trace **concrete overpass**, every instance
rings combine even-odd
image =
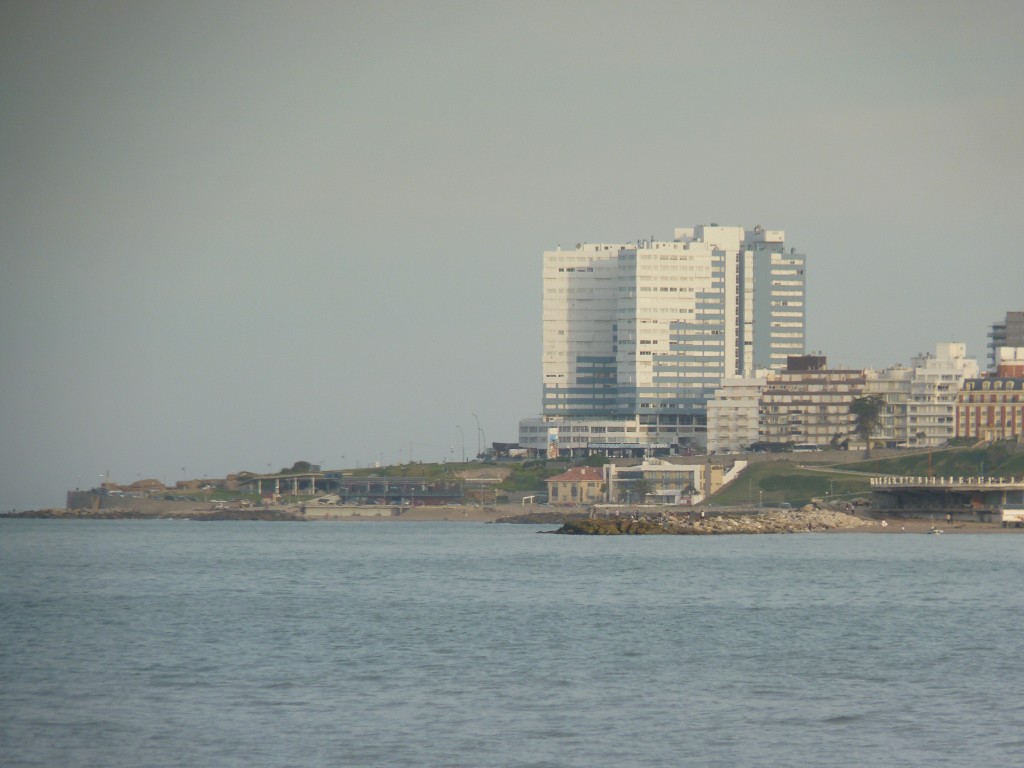
[[[975,476],[930,477],[885,475],[871,478],[872,508],[876,514],[894,516],[918,516],[925,514],[949,515],[953,519],[992,521],[1001,521],[1004,508],[1020,508],[1024,503],[1024,478]]]

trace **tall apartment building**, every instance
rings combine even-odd
[[[1024,347],[1024,311],[1008,311],[1003,321],[993,323],[988,334],[989,341],[988,350],[989,370],[995,374],[1000,363],[999,349],[1003,347]]]
[[[828,369],[826,357],[810,355],[790,358],[787,369],[770,375],[761,394],[760,407],[760,441],[773,445],[812,444],[822,448],[847,439],[854,430],[855,417],[849,409],[853,400],[863,395],[866,381],[865,371],[852,369]]]
[[[886,402],[875,437],[890,447],[933,447],[942,445],[956,436],[956,413],[957,395],[965,380],[979,377],[978,361],[966,356],[966,345],[958,342],[937,343],[935,354],[920,355],[914,358],[910,367],[895,366],[885,370],[869,373],[865,393],[882,397]]]
[[[805,256],[785,247],[783,231],[712,225],[676,229],[673,241],[644,240],[633,244],[578,244],[574,250],[545,251],[543,273],[543,381],[542,416],[520,422],[520,445],[543,451],[554,437],[561,452],[594,449],[610,451],[624,448],[668,452],[682,448],[704,448],[707,403],[724,377],[751,375],[756,368],[777,369],[784,367],[788,356],[803,354],[805,338]]]

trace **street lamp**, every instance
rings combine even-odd
[[[481,453],[480,440],[480,436],[482,431],[480,427],[478,416],[473,412],[473,416],[476,422],[477,428],[477,443],[478,445],[476,457],[479,458]]]

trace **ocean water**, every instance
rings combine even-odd
[[[0,766],[76,767],[493,766],[1010,766],[1024,763],[1024,594],[1024,536],[820,535],[705,537],[571,537],[539,535],[540,527],[449,523],[310,523],[0,520]]]

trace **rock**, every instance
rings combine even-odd
[[[754,516],[746,515],[733,516],[727,515],[710,516],[705,519],[695,519],[689,516],[660,518],[657,522],[641,519],[607,517],[584,520],[567,521],[556,533],[577,535],[693,535],[780,533],[812,532],[841,528],[853,528],[872,524],[863,519],[840,512],[810,507],[798,511],[784,510],[766,511]]]
[[[596,519],[574,520],[568,521],[554,533],[577,535],[640,535],[663,534],[672,532],[662,525],[643,520],[639,520],[615,518],[600,518]]]
[[[561,524],[571,521],[586,520],[589,513],[572,510],[556,510],[537,512],[532,512],[515,515],[508,515],[496,519],[494,523],[521,524]]]

